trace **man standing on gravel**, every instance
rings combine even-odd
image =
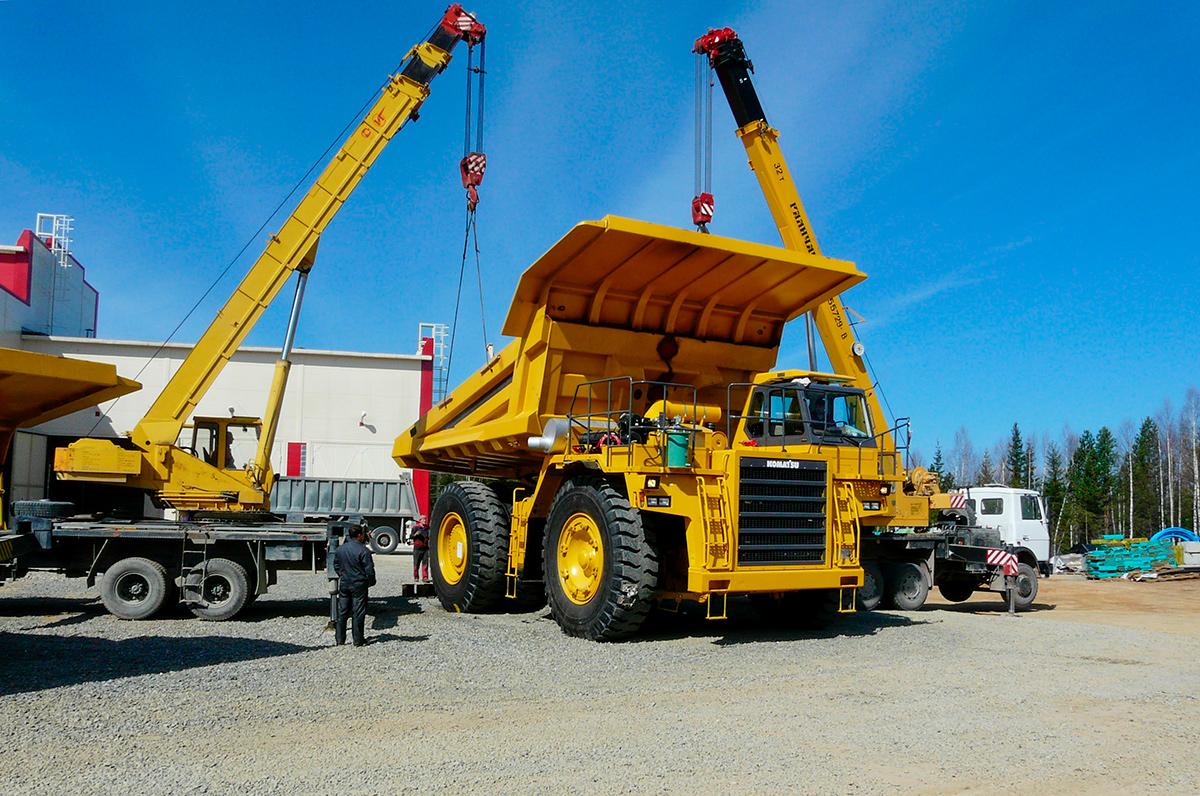
[[[352,609],[353,613],[352,635],[354,647],[365,645],[365,621],[369,587],[375,585],[376,579],[372,554],[363,542],[363,527],[355,526],[349,532],[349,538],[340,545],[335,553],[334,568],[339,578],[338,617],[335,634],[336,645],[345,645],[346,627]]]

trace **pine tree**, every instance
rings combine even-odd
[[[955,481],[953,473],[944,460],[942,451],[939,440],[935,449],[935,455],[929,469],[938,474],[940,488],[944,491],[950,491],[956,488]]]
[[[1153,419],[1146,417],[1143,422],[1132,445],[1130,459],[1132,489],[1132,526],[1130,531],[1133,536],[1148,536],[1163,526],[1158,499],[1159,437],[1157,425]]]
[[[1097,513],[1101,519],[1105,530],[1112,531],[1114,526],[1112,515],[1110,510],[1117,485],[1118,454],[1116,438],[1106,425],[1096,435],[1095,456],[1093,462],[1093,475],[1097,484],[1099,501],[1096,507]]]
[[[1061,551],[1070,546],[1069,539],[1061,532],[1065,529],[1060,521],[1063,511],[1066,492],[1065,474],[1062,456],[1054,443],[1048,443],[1046,453],[1046,469],[1042,487],[1042,492],[1047,510],[1047,517],[1052,536],[1052,541],[1056,550]]]
[[[996,477],[989,452],[985,450],[981,462],[977,478],[977,482],[981,485],[996,482]]]
[[[1025,457],[1025,448],[1018,424],[1014,423],[1005,456],[1005,466],[1008,473],[1008,486],[1019,487],[1023,486],[1026,468]]]

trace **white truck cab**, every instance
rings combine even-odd
[[[955,491],[966,496],[968,506],[974,511],[976,526],[998,530],[1004,543],[1015,546],[1021,559],[1030,555],[1036,559],[1036,569],[1044,574],[1049,574],[1050,540],[1048,521],[1042,496],[1035,490],[1015,488],[998,484],[987,484],[982,486],[964,488]]]

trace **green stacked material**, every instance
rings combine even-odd
[[[1174,566],[1176,562],[1176,546],[1168,540],[1150,541],[1144,538],[1126,539],[1118,535],[1108,535],[1092,543],[1101,546],[1089,552],[1086,557],[1086,573],[1089,578],[1107,578],[1118,577],[1128,572],[1145,571]]]

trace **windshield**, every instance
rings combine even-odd
[[[863,400],[861,395],[834,394],[825,396],[820,396],[816,399],[824,406],[826,423],[824,432],[838,434],[846,437],[863,439],[871,437],[871,431]],[[814,424],[817,419],[814,414]]]
[[[752,396],[745,426],[747,436],[756,439],[768,439],[773,437],[796,438],[831,444],[860,444],[859,440],[870,440],[873,436],[864,398],[862,393],[842,388],[828,388],[793,386],[766,386],[755,391]]]

